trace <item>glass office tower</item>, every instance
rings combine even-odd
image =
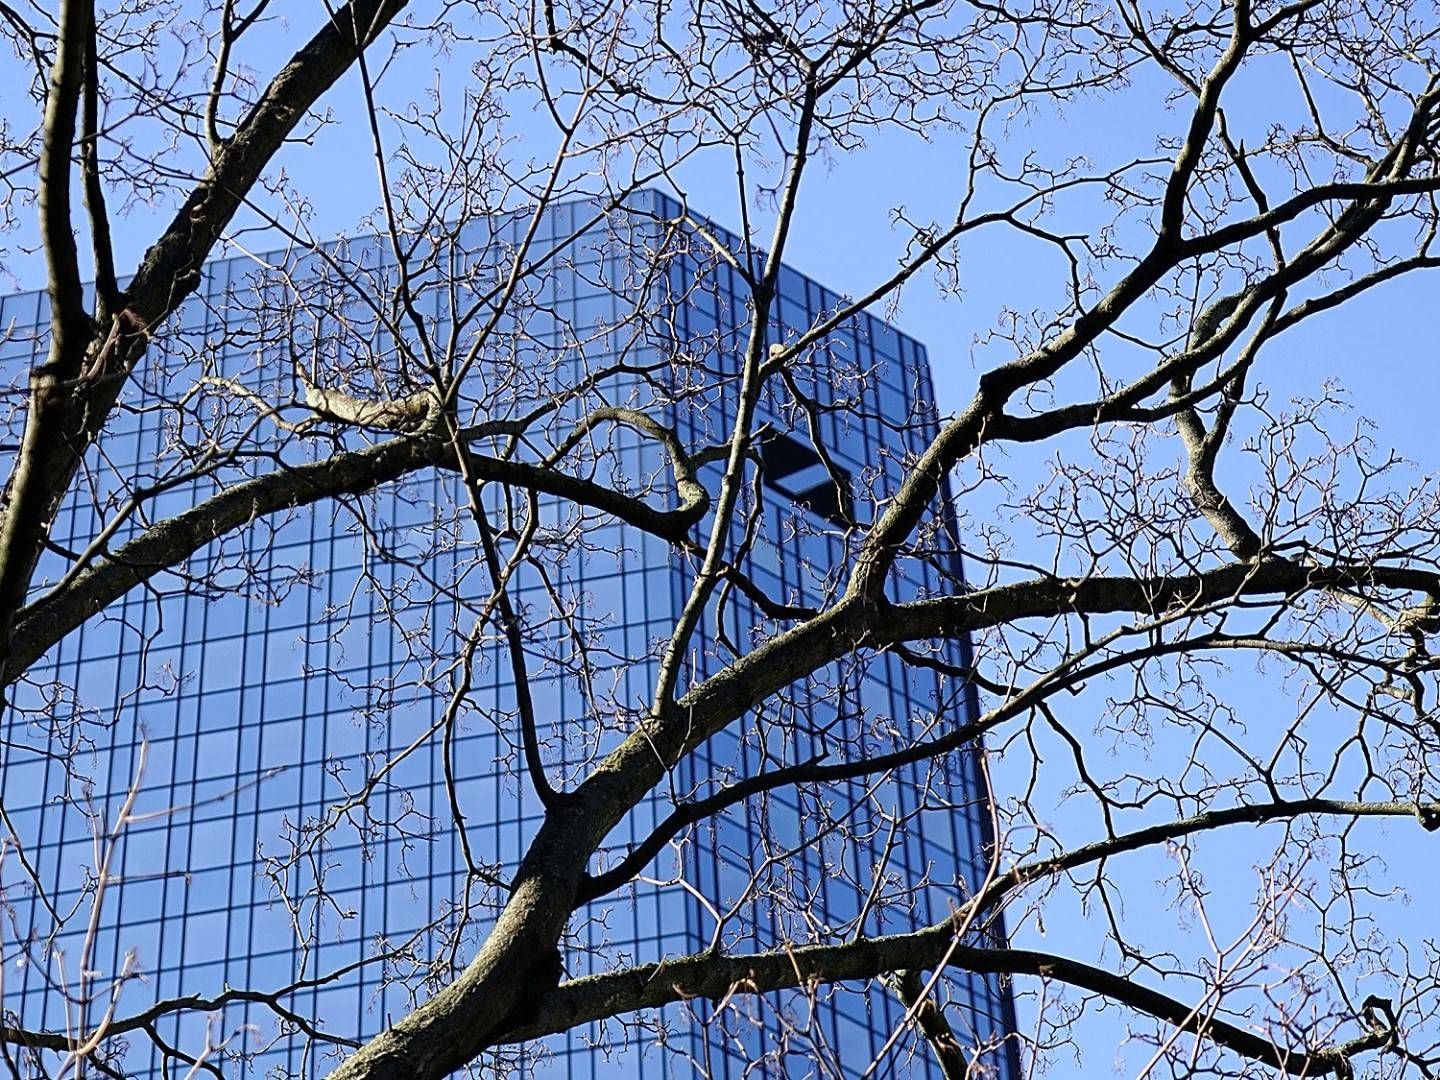
[[[259,516],[94,616],[33,668],[4,720],[3,997],[7,1023],[55,1032],[93,1031],[114,991],[121,1021],[183,994],[206,1000],[104,1043],[105,1068],[124,1076],[186,1075],[198,1060],[228,1076],[324,1076],[354,1039],[377,1031],[454,977],[483,936],[543,811],[522,765],[516,661],[489,614],[497,571],[524,631],[523,670],[550,782],[568,787],[634,726],[655,686],[658,653],[686,602],[696,573],[692,554],[560,492],[527,493],[523,470],[544,462],[663,510],[676,506],[671,450],[633,421],[642,414],[673,430],[713,491],[736,406],[739,356],[752,317],[738,269],[715,257],[713,239],[740,252],[736,238],[648,191],[613,211],[584,200],[473,221],[416,245],[402,305],[392,250],[375,238],[340,242],[314,252],[220,259],[151,353],[58,523],[34,602],[161,520],[243,483],[411,437],[403,415],[428,364],[465,371],[459,416],[492,469],[482,477],[426,466],[380,486]],[[569,977],[719,946],[736,952],[905,930],[942,919],[983,874],[990,829],[976,755],[967,752],[838,785],[780,788],[685,831],[632,883],[577,910],[561,952]],[[936,427],[924,348],[867,313],[828,333],[758,404],[763,429],[731,540],[736,577],[709,603],[679,682],[683,691],[835,594],[853,550],[854,525],[875,513]],[[905,1008],[878,986],[750,1001],[742,996],[613,1021],[486,1057],[476,1074],[586,1078],[856,1075],[884,1054],[883,1076],[940,1076],[933,1055],[913,1031],[888,1046]],[[615,830],[593,871],[602,873],[682,801],[764,768],[883,752],[949,731],[976,713],[964,642],[944,642],[916,657],[868,656],[821,670],[706,742]],[[957,1037],[995,1043],[980,1075],[1017,1075],[1009,994],[994,981],[953,972],[943,985]],[[961,575],[949,504],[891,583],[897,599],[953,590]],[[45,296],[29,292],[0,303],[0,365],[15,388],[45,353]],[[788,268],[782,273],[770,340],[790,340],[838,308],[841,298]],[[57,1066],[56,1052],[10,1047],[24,1076]],[[389,402],[369,423],[341,422],[342,401]],[[510,281],[515,254],[534,271]]]

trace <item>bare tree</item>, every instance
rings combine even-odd
[[[156,1046],[167,1069],[224,1074],[272,1047],[234,1029],[235,1007],[270,1013],[298,1071],[368,1079],[507,1069],[548,1035],[578,1031],[671,1053],[676,1017],[781,1034],[732,1042],[764,1075],[840,1069],[820,1018],[847,993],[897,1001],[895,1033],[869,1071],[931,1061],[947,1076],[986,1076],[1016,1040],[1033,1071],[1061,1061],[1085,1017],[1118,1006],[1145,1075],[1434,1076],[1440,1069],[1440,950],[1390,918],[1397,892],[1427,872],[1422,835],[1440,826],[1440,743],[1431,642],[1440,626],[1440,502],[1433,480],[1343,418],[1330,356],[1310,365],[1308,398],[1280,404],[1266,388],[1266,367],[1301,325],[1345,318],[1353,301],[1439,264],[1440,16],[1427,0],[1268,0],[605,4],[358,0],[341,7],[62,0],[58,10],[3,1],[9,87],[29,87],[33,128],[9,97],[0,142],[6,224],[36,215],[47,274],[43,319],[4,327],[12,438],[0,531],[0,614],[7,774],[38,760],[73,829],[42,837],[39,815],[4,807],[5,963],[50,964],[54,1005],[39,1024],[6,999],[2,1055],[13,1075],[126,1075]],[[311,783],[249,848],[294,941],[292,968],[215,991],[144,985],[145,949],[105,970],[113,893],[140,871],[127,845],[144,822],[196,815],[197,805],[144,801],[153,763],[107,753],[133,709],[183,699],[189,643],[221,630],[166,620],[188,598],[234,598],[272,612],[323,587],[329,599],[304,672],[370,730],[408,734],[337,764],[239,750],[257,790]],[[942,137],[967,151],[946,177],[954,216],[929,222],[895,209],[897,252],[864,292],[798,317],[780,307],[782,259],[824,162],[899,136]],[[848,351],[858,318],[926,278],[946,293],[1020,254],[1051,273],[990,321],[972,397],[950,416],[912,391],[905,422],[872,404],[883,376]],[[443,835],[464,861],[427,899],[430,921],[377,935],[361,959],[336,962],[326,943],[363,860],[396,860]],[[985,746],[998,764],[988,865],[971,875],[871,857],[957,811],[946,778]],[[369,150],[334,173],[378,182],[368,239],[332,244],[310,234],[315,191],[290,180],[285,164],[337,122],[357,125]],[[676,565],[685,591],[668,626],[607,627],[592,587],[566,575],[576,553],[622,566],[639,545]],[[606,922],[626,898],[682,889],[715,918],[713,947],[644,964]],[[821,521],[762,484],[771,405],[812,436],[840,498]],[[744,890],[707,890],[684,873],[686,846],[733,815],[798,822],[762,834]],[[503,763],[529,815],[522,837],[493,835],[454,762],[480,751]],[[1002,1037],[972,1029],[952,993],[965,971],[1013,982],[1034,1025]],[[823,922],[793,865],[806,845],[852,854],[826,863],[862,904],[846,926]],[[785,529],[811,529],[833,554],[798,584],[765,576],[756,553]],[[889,668],[938,688],[927,715],[889,715],[853,701],[868,673]],[[683,179],[697,168],[734,174],[740,230],[729,236],[688,211]],[[853,477],[826,456],[822,429],[884,424],[895,453]],[[351,984],[367,986],[382,1033],[339,1028],[303,1002]],[[174,209],[134,268],[116,265],[111,213]],[[297,527],[349,547],[345,575],[287,560],[278,540]],[[108,632],[133,659],[103,688],[80,677],[74,650]],[[1080,909],[1085,929],[1045,953],[1011,946],[988,931],[1030,932]],[[675,325],[675,311],[737,292],[741,331]],[[89,845],[65,884],[37,872],[42,844]],[[444,804],[422,804],[404,777],[420,757],[443,766]],[[567,307],[553,292],[558,269],[592,276],[600,308]],[[742,774],[705,749],[728,732],[755,767]],[[1205,871],[1228,861],[1259,868],[1249,894]],[[912,929],[918,894],[948,899],[931,925]],[[342,661],[386,640],[384,671]],[[761,906],[775,931],[766,941],[743,928]],[[160,449],[128,467],[137,431]],[[311,36],[286,58],[273,50],[300,28]],[[675,214],[636,193],[670,191]]]

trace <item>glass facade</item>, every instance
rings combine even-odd
[[[640,418],[671,428],[713,491],[738,400],[739,357],[752,319],[743,282],[710,241],[741,251],[737,239],[657,193],[642,193],[617,212],[578,200],[531,215],[490,216],[425,239],[402,277],[386,244],[369,238],[306,253],[222,259],[154,347],[58,521],[31,605],[126,551],[155,522],[282,473],[294,477],[292,506],[248,517],[178,567],[154,573],[54,647],[16,688],[3,725],[3,1000],[8,1022],[34,1031],[108,1033],[99,1060],[118,1075],[313,1076],[454,977],[483,937],[543,810],[526,776],[517,717],[526,688],[550,782],[566,788],[632,729],[655,688],[660,655],[692,593],[695,557],[558,489],[528,494],[524,470],[554,464],[577,484],[603,484],[656,511],[676,507],[670,452]],[[577,910],[561,950],[569,977],[713,947],[744,951],[905,930],[943,919],[983,874],[989,824],[976,755],[966,752],[839,784],[784,786],[680,833],[632,883]],[[729,541],[734,576],[707,603],[677,679],[680,692],[835,595],[853,552],[854,524],[873,516],[936,427],[925,349],[869,314],[829,333],[758,400],[760,434]],[[932,1053],[913,1031],[891,1040],[906,1010],[883,985],[707,1002],[611,1021],[477,1061],[481,1076],[632,1077],[861,1075],[940,1076]],[[650,834],[676,804],[763,769],[885,752],[952,729],[976,713],[964,642],[941,642],[918,658],[869,654],[816,672],[702,744],[612,833],[592,870],[599,873]],[[461,374],[457,419],[473,437],[473,462],[411,469],[377,487],[315,496],[309,469],[341,455],[379,454],[408,435],[393,419],[435,370]],[[1016,1074],[1009,995],[992,980],[954,973],[939,988],[958,1038],[993,1043],[980,1076]],[[898,566],[890,591],[903,600],[959,587],[959,555],[948,505]],[[0,365],[13,389],[44,356],[47,301],[33,292],[0,301]],[[789,341],[837,309],[839,297],[786,268],[768,339]],[[497,572],[525,637],[518,663],[492,619]],[[383,422],[339,423],[340,401],[389,402]],[[48,1075],[64,1054],[12,1047],[23,1075]],[[130,1022],[153,1004],[188,995],[199,999],[147,1025]]]

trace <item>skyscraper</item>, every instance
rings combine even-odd
[[[37,592],[113,558],[156,522],[253,479],[327,460],[404,441],[427,368],[462,374],[457,416],[478,456],[470,466],[414,468],[379,486],[261,516],[92,617],[34,668],[6,717],[0,791],[13,841],[3,864],[5,1007],[20,1027],[93,1031],[114,988],[120,1019],[185,994],[206,1000],[106,1043],[107,1066],[126,1075],[159,1075],[202,1058],[228,1075],[323,1075],[352,1040],[377,1031],[455,975],[482,936],[543,809],[526,774],[517,713],[534,712],[548,782],[566,787],[634,725],[656,683],[659,648],[684,610],[695,574],[692,549],[573,493],[593,484],[660,514],[676,511],[677,450],[713,492],[737,403],[738,355],[751,319],[734,237],[658,193],[643,191],[615,210],[582,199],[421,235],[403,275],[388,243],[374,238],[214,262],[171,333],[160,337],[59,522]],[[646,861],[640,875],[576,911],[561,957],[569,976],[719,946],[739,950],[903,930],[942,918],[983,875],[989,828],[977,756],[968,751],[839,785],[778,788],[688,828]],[[704,610],[677,682],[693,684],[835,591],[850,560],[852,524],[874,513],[936,428],[925,349],[864,313],[831,330],[760,397],[756,447],[730,545],[734,573]],[[879,987],[828,991],[819,1010],[796,994],[710,1003],[598,1025],[488,1057],[475,1070],[498,1075],[736,1077],[759,1061],[764,1075],[856,1074],[884,1054],[894,1075],[940,1075],[916,1035],[889,1044],[905,1007]],[[976,712],[964,642],[949,641],[920,657],[868,656],[821,670],[701,745],[615,832],[594,873],[618,865],[680,802],[766,768],[882,752],[952,728]],[[1015,1068],[1010,1001],[994,981],[957,974],[946,981],[957,1035],[997,1044],[984,1060],[1002,1077]],[[960,586],[953,511],[945,507],[923,550],[902,559],[892,590],[905,599]],[[0,366],[16,385],[44,353],[45,297],[31,292],[2,301]],[[781,275],[771,339],[790,341],[841,307],[841,298],[788,268]],[[502,592],[525,639],[515,651],[492,615]],[[560,469],[570,487],[531,483],[537,465]],[[99,891],[96,870],[113,849],[109,883]]]

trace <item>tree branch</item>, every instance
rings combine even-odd
[[[345,452],[319,462],[290,467],[237,483],[142,533],[66,584],[23,609],[16,620],[7,684],[15,679],[59,640],[130,589],[175,566],[213,542],[262,517],[339,496],[364,492],[425,467],[458,468],[450,442],[441,435],[395,438],[365,450]],[[667,512],[600,485],[544,466],[471,453],[470,460],[477,479],[502,483],[557,496],[604,512],[656,536],[673,539],[683,535],[704,512],[700,505]]]
[[[498,1037],[501,1043],[520,1042],[560,1032],[597,1020],[701,997],[717,1001],[735,994],[754,994],[874,978],[890,972],[931,968],[943,962],[960,970],[993,975],[1024,975],[1052,979],[1095,993],[1293,1076],[1350,1075],[1352,1057],[1390,1044],[1395,1032],[1373,1030],[1345,1042],[1323,1047],[1289,1045],[1222,1020],[1204,1016],[1177,999],[1125,977],[1065,957],[1029,950],[981,948],[956,943],[950,920],[916,932],[865,939],[839,945],[816,945],[738,956],[703,953],[570,981],[544,995],[534,1018]]]
[[[15,619],[23,605],[54,514],[154,330],[199,284],[203,263],[262,172],[312,106],[355,60],[356,27],[364,28],[360,40],[369,45],[403,8],[408,0],[353,0],[284,65],[191,193],[159,240],[146,253],[104,338],[93,334],[85,311],[69,211],[69,165],[92,11],[86,0],[67,0],[62,10],[62,29],[46,111],[46,138],[41,163],[41,206],[50,276],[53,328],[50,359],[32,375],[30,401],[21,451],[7,488],[8,500],[0,526],[0,686],[17,676],[15,661],[7,655]]]

